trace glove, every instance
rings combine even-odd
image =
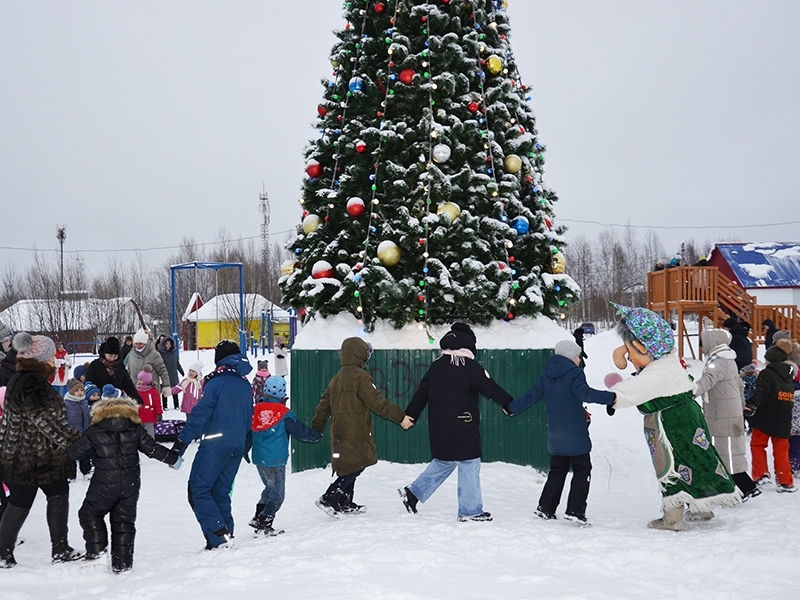
[[[163,419],[163,414],[157,414],[157,422],[161,422]]]
[[[183,452],[187,445],[178,439],[176,439],[173,444],[172,449],[174,451],[180,454]]]
[[[753,404],[747,403],[744,409],[743,413],[745,418],[749,418],[753,416],[756,412],[757,407]]]
[[[614,416],[616,410],[613,405],[614,404],[608,404],[610,405],[606,405],[606,411],[609,417],[610,416]]]
[[[179,470],[185,459],[181,456],[179,456],[176,462],[172,465],[169,467],[175,470]]]

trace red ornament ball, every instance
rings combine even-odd
[[[476,113],[479,109],[479,105],[477,102],[473,101],[468,104],[468,110],[472,113]]]
[[[365,142],[361,140],[358,140],[355,144],[355,149],[357,153],[363,153],[367,150],[367,146]]]
[[[321,104],[319,105],[318,106],[318,113],[320,117],[325,117],[327,113],[327,109]]]
[[[331,264],[326,261],[322,260],[315,263],[312,268],[312,278],[316,279],[327,278],[331,278],[334,273],[334,269]]]
[[[322,167],[318,161],[311,159],[306,165],[305,169],[308,176],[312,178],[319,178],[322,174]]]
[[[415,73],[413,69],[405,69],[400,72],[399,77],[400,81],[408,86],[412,83],[413,77]]]
[[[363,200],[359,198],[355,197],[348,200],[346,208],[348,215],[354,218],[360,217],[365,211],[365,204]]]
[[[377,14],[382,14],[385,12],[386,6],[382,2],[378,2],[374,5],[374,9]]]

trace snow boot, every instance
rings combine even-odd
[[[789,485],[779,484],[776,491],[780,493],[793,493],[797,491],[797,487],[793,484]]]
[[[769,475],[764,475],[756,480],[755,479],[755,484],[760,487],[766,486],[771,484],[772,483]]]
[[[684,520],[688,522],[697,522],[708,521],[714,518],[714,514],[713,511],[709,511],[693,512],[687,510],[684,514]]]
[[[112,571],[115,573],[120,573],[132,569],[133,559],[133,546],[129,545],[116,547],[112,544],[111,551],[111,561]]]
[[[534,512],[535,515],[540,518],[546,520],[553,520],[558,519],[554,513],[548,512],[541,508],[542,507],[538,507]]]
[[[732,478],[737,487],[739,488],[742,493],[742,501],[745,502],[751,498],[758,496],[763,492],[761,490],[746,472],[732,474]]]
[[[684,510],[683,506],[678,507],[665,510],[662,518],[651,521],[647,524],[648,528],[660,530],[681,531],[682,527]]]
[[[344,491],[337,487],[332,489],[330,487],[315,503],[315,505],[328,515],[334,518],[341,518],[345,516],[342,503],[345,497]]]
[[[341,501],[341,508],[343,513],[348,514],[360,514],[366,512],[366,507],[363,505],[359,505],[353,502],[353,490],[343,491],[343,497]]]
[[[31,509],[25,509],[9,504],[8,504],[0,521],[0,568],[11,568],[17,564],[13,555],[13,551],[17,541],[18,534]]]
[[[460,515],[456,518],[458,522],[462,522],[477,521],[475,522],[491,521],[493,520],[489,512],[484,512],[478,515],[468,516],[464,516]]]
[[[260,524],[261,514],[266,505],[261,503],[257,503],[254,516],[248,524],[251,527],[255,529],[259,529]]]
[[[213,550],[231,547],[233,546],[234,538],[233,534],[229,531],[227,527],[223,526],[223,527],[211,533],[215,536],[223,539],[223,542],[216,546],[213,546],[210,539],[206,537],[207,544],[206,547],[207,550]]]
[[[262,536],[266,537],[270,537],[283,534],[285,530],[277,530],[273,528],[274,517],[259,515],[258,527],[255,527],[255,536],[258,537]]]
[[[405,487],[397,490],[406,509],[410,513],[414,514],[418,513],[417,506],[419,500],[408,487]]]
[[[83,558],[83,552],[73,549],[68,543],[69,494],[63,494],[61,495],[47,497],[47,520],[52,546],[52,558],[53,562],[68,562],[78,560]]]
[[[564,516],[565,520],[573,522],[581,526],[588,526],[590,525],[585,515],[585,514],[574,513],[572,512],[567,512]]]

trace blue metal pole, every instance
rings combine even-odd
[[[265,353],[266,335],[266,312],[262,307],[261,318],[261,334],[260,338],[261,344],[261,349],[262,357]]]
[[[172,316],[172,325],[171,330],[174,343],[176,356],[179,360],[179,345],[177,341],[177,319],[176,296],[175,290],[176,278],[176,270],[175,266],[170,266],[171,278],[171,294]]]
[[[246,349],[245,317],[244,304],[244,289],[243,268],[243,264],[238,265],[239,274],[240,296],[240,348]]]

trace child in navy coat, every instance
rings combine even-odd
[[[303,442],[318,442],[322,437],[320,433],[305,426],[286,405],[286,383],[282,376],[271,376],[264,381],[262,401],[255,405],[252,424],[252,459],[265,486],[254,516],[249,525],[255,529],[255,533],[269,536],[283,533],[283,530],[276,530],[272,527],[275,517],[285,498],[285,475],[290,435]]]
[[[512,416],[517,415],[544,398],[547,418],[547,445],[551,460],[550,470],[535,514],[544,519],[556,519],[555,512],[560,500],[567,474],[571,466],[573,473],[565,519],[585,523],[586,502],[589,490],[591,467],[590,456],[591,444],[583,402],[610,405],[616,400],[613,392],[595,390],[587,384],[583,369],[579,368],[581,349],[573,340],[562,340],[555,345],[555,355],[546,362],[544,372],[529,390],[506,407],[506,413]]]

